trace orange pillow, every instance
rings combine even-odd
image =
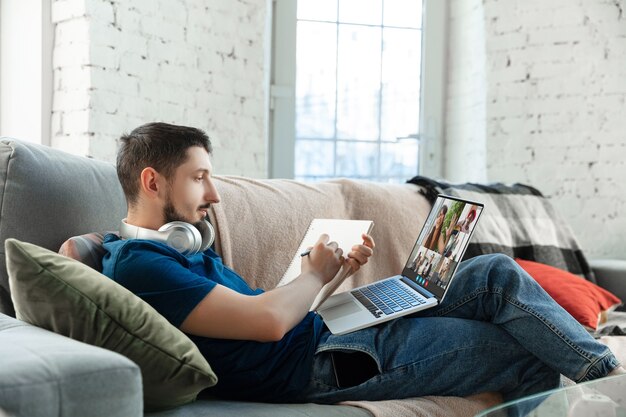
[[[589,281],[566,271],[548,265],[516,258],[515,260],[529,275],[533,277],[548,294],[580,323],[589,330],[595,331],[600,324],[606,321],[605,313],[614,309],[620,305],[621,301],[617,296]]]
[[[596,330],[600,324],[606,322],[606,313],[621,305],[622,301],[613,294],[590,281],[558,268],[532,261],[516,258],[516,262],[560,305],[588,330]]]

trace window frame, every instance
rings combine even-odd
[[[272,34],[269,118],[268,172],[269,178],[284,178],[293,179],[295,175],[295,103],[297,0],[274,0],[272,14]],[[440,177],[443,170],[443,155],[445,87],[447,79],[445,71],[447,54],[446,41],[447,1],[437,0],[423,0],[422,55],[420,109],[419,122],[419,157],[418,168],[421,175]]]

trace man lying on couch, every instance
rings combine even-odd
[[[194,128],[150,122],[121,137],[116,170],[128,203],[127,224],[150,232],[154,239],[124,239],[112,234],[105,236],[104,273],[148,302],[174,325],[189,335],[219,375],[219,382],[210,390],[222,398],[262,401],[335,403],[346,400],[377,400],[436,395],[463,396],[489,391],[500,392],[507,401],[559,386],[560,373],[577,382],[625,372],[609,349],[592,338],[585,329],[560,307],[511,259],[502,255],[485,255],[463,262],[442,304],[424,312],[340,336],[331,334],[317,314],[308,310],[317,294],[346,261],[356,270],[373,254],[374,242],[368,234],[346,256],[324,235],[302,260],[302,274],[288,285],[268,291],[250,288],[243,279],[223,265],[219,256],[210,248],[198,253],[184,254],[160,241],[157,230],[167,223],[179,221],[201,226],[210,204],[216,204],[221,200],[212,182],[211,145],[206,133]]]

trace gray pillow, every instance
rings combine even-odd
[[[216,384],[217,378],[205,359],[192,341],[145,302],[109,278],[81,263],[32,244],[21,242],[15,239],[6,239],[5,246],[10,287],[17,318],[68,337],[117,352],[129,358],[139,365],[142,374],[145,406],[147,410],[163,409],[184,404],[194,400],[200,391]]]

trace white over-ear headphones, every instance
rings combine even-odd
[[[170,222],[162,226],[157,230],[148,229],[128,224],[124,218],[120,226],[120,236],[125,239],[143,239],[152,240],[164,243],[180,252],[184,255],[192,255],[206,250],[212,245],[215,237],[215,232],[213,227],[206,219],[198,224],[200,230],[195,226],[185,222],[179,221]]]

